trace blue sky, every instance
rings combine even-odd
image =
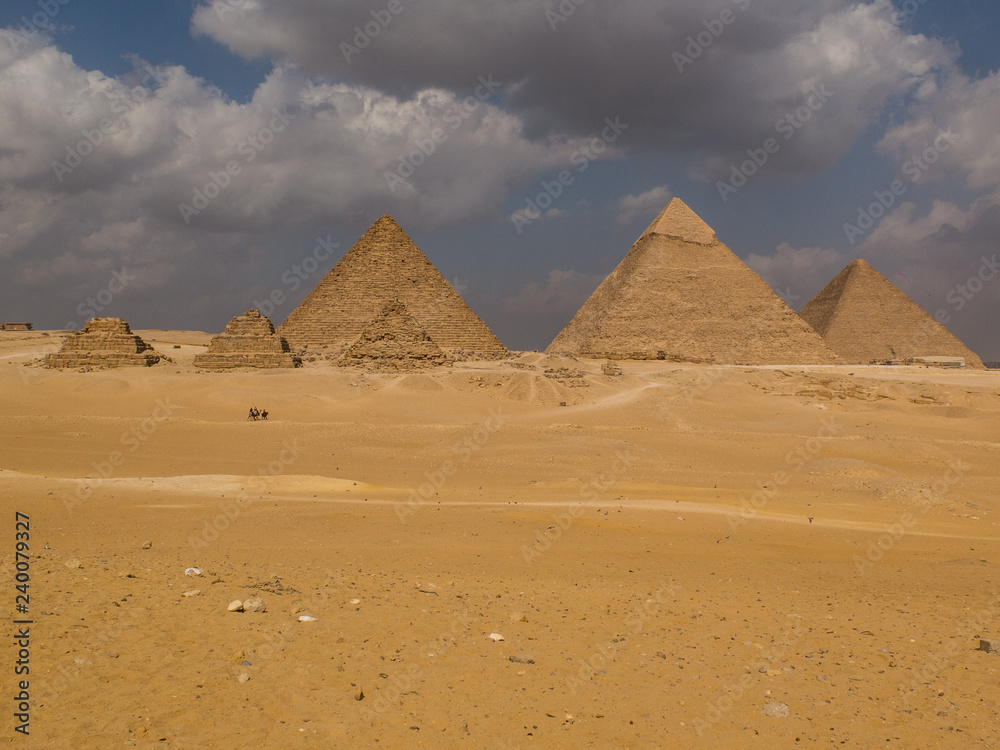
[[[279,323],[336,258],[295,289],[283,280],[290,266],[313,254],[319,236],[346,251],[377,216],[391,212],[509,348],[544,348],[671,196],[681,197],[797,310],[854,257],[864,257],[929,311],[947,310],[951,329],[986,360],[1000,360],[1000,273],[967,298],[962,290],[996,252],[1000,217],[1000,50],[995,43],[1000,7],[985,0],[887,2],[716,0],[700,3],[509,0],[488,4],[378,0],[363,4],[309,0],[168,0],[158,3],[11,0],[0,18],[0,252],[2,319],[32,319],[39,327],[79,326],[96,312],[125,316],[134,326],[219,331],[230,317],[281,292],[270,316]],[[903,189],[864,231],[845,230],[897,181]],[[768,156],[735,192],[719,188],[754,154]],[[523,210],[545,193],[559,192],[540,218]],[[195,213],[197,194],[219,192]],[[570,178],[554,192],[560,172]]]

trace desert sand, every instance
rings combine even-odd
[[[30,516],[30,605],[16,615],[13,575],[7,575],[8,619],[30,617],[30,737],[16,734],[9,699],[4,737],[12,745],[45,748],[776,748],[797,747],[962,748],[999,746],[1000,655],[978,650],[980,638],[1000,638],[1000,507],[1000,373],[863,366],[704,366],[657,361],[617,362],[621,376],[604,374],[601,361],[530,353],[408,374],[373,374],[317,361],[297,370],[202,372],[192,365],[209,334],[137,330],[170,363],[81,373],[24,366],[58,347],[60,333],[0,333],[0,481],[8,567],[14,558],[16,511]],[[4,650],[5,696],[15,696],[15,646]],[[263,598],[266,612],[228,612],[230,601]],[[269,421],[245,421],[250,405],[270,411]]]

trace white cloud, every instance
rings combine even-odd
[[[645,215],[654,215],[660,212],[669,202],[672,196],[669,186],[663,185],[644,192],[637,196],[630,194],[621,198],[616,204],[617,212],[616,220],[619,228],[626,226],[634,220]]]
[[[781,243],[772,255],[767,257],[752,252],[745,261],[748,266],[759,274],[788,305],[797,310],[803,306],[853,259],[835,250],[816,247],[796,248],[787,243]]]

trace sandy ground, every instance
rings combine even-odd
[[[376,375],[318,365],[291,372],[201,373],[190,363],[209,338],[200,333],[145,331],[139,333],[175,361],[151,368],[77,373],[23,366],[58,344],[58,335],[0,334],[0,502],[3,506],[8,621],[28,617],[30,624],[30,737],[14,732],[16,644],[4,649],[5,741],[39,748],[772,748],[829,746],[859,748],[999,747],[1000,655],[978,651],[979,638],[1000,638],[1000,481],[1000,373],[857,367],[695,367],[661,362],[621,364],[623,376],[602,375],[600,364],[527,353],[508,363],[471,363],[426,374]],[[30,605],[17,615],[13,574],[17,510],[30,516]],[[260,596],[266,613],[229,613],[227,604]],[[270,410],[269,422],[244,421],[251,404]],[[581,371],[580,377],[549,378],[559,366]]]

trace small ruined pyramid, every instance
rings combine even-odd
[[[388,301],[398,300],[426,333],[444,352],[457,359],[474,358],[500,358],[508,355],[507,350],[484,323],[467,305],[397,223],[389,215],[379,218],[327,275],[277,329],[292,347],[331,356],[338,356],[356,341],[368,324],[378,317]]]
[[[226,326],[224,332],[211,340],[208,351],[194,356],[194,366],[202,368],[220,370],[247,367],[264,369],[296,367],[300,362],[291,354],[289,344],[276,333],[271,321],[257,310],[253,309],[233,318]]]
[[[384,305],[377,317],[367,325],[359,336],[348,348],[337,364],[341,366],[356,366],[370,369],[402,371],[428,368],[450,364],[450,358],[430,337],[399,300],[392,300]]]
[[[681,200],[675,197],[638,239],[621,263],[602,283],[545,351],[551,354],[564,353],[606,359],[657,359],[735,364],[783,364],[832,363],[840,361],[819,336],[778,297],[766,283],[717,238],[713,230]]]
[[[132,332],[127,322],[120,318],[92,318],[81,331],[76,331],[65,340],[59,352],[46,355],[44,365],[51,368],[86,368],[93,367],[104,368],[124,366],[153,366],[162,358],[153,348]]]
[[[838,353],[845,362],[856,364],[868,364],[875,361],[902,360],[917,357],[962,357],[968,367],[984,368],[981,359],[891,282],[864,260],[856,259],[849,264],[800,311],[800,316],[821,335],[831,349]]]

